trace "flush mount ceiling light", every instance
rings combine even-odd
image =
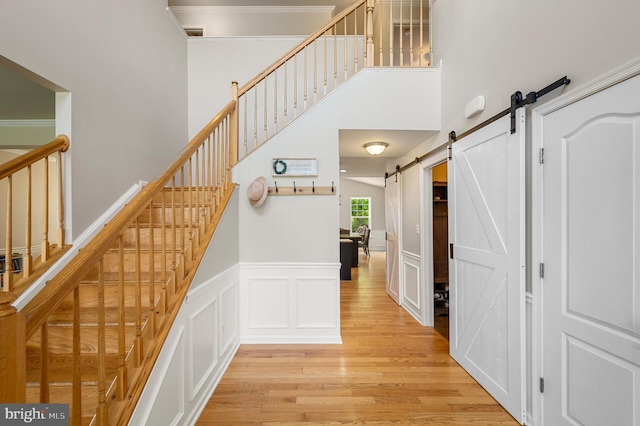
[[[384,142],[376,141],[375,142],[371,142],[364,145],[364,147],[370,155],[378,155],[382,153],[388,146],[388,144]]]

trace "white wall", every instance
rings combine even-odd
[[[241,86],[248,82],[288,51],[302,41],[304,37],[248,37],[226,38],[190,38],[188,45],[189,52],[188,59],[189,97],[189,132],[190,138],[194,135],[220,111],[231,99],[231,82],[236,81]]]
[[[319,174],[316,178],[295,178],[297,186],[311,185],[312,179],[319,187],[339,183],[338,129],[342,128],[355,129],[375,128],[429,130],[439,127],[439,70],[391,69],[365,69],[326,97],[282,131],[253,155],[234,167],[234,179],[244,192],[255,177],[266,176],[269,185],[273,186],[271,163],[273,158],[318,158]],[[245,196],[240,202],[240,257],[242,262],[339,262],[338,244],[339,208],[337,196],[281,197],[268,197],[264,205],[257,209],[251,207]],[[292,185],[293,178],[277,177],[278,185]],[[396,90],[405,85],[415,88],[410,93]],[[407,111],[394,108],[399,102],[407,106]]]
[[[239,227],[239,199],[241,191],[236,187],[232,196],[224,211],[221,221],[216,230],[214,236],[194,277],[192,286],[196,286],[214,276],[222,272],[227,270],[238,263],[239,257],[238,231]]]
[[[71,103],[71,113],[66,122],[72,146],[66,157],[72,169],[71,186],[72,211],[65,213],[74,222],[70,237],[77,235],[91,223],[124,192],[139,180],[150,180],[165,169],[187,141],[187,40],[166,9],[166,2],[154,0],[127,1],[123,0],[108,1],[64,0],[53,2],[26,0],[18,2],[0,1],[0,55],[40,76],[56,86],[71,93],[65,100]],[[57,111],[56,120],[62,119]]]

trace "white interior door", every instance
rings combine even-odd
[[[542,372],[545,391],[541,394],[544,425],[640,425],[640,100],[640,77],[635,77],[549,114],[543,118],[542,142],[544,150],[544,164],[539,166],[538,182],[542,192],[541,199],[542,225],[540,229],[544,277],[539,283],[542,296]]]
[[[510,120],[507,116],[453,144],[449,166],[449,238],[453,246],[453,256],[450,261],[450,355],[463,367],[520,423],[524,423],[526,414],[525,395],[525,268],[524,237],[525,226],[524,205],[524,160],[525,144],[524,113],[522,107],[518,112],[518,132],[510,134]]]
[[[399,223],[399,183],[394,179],[388,179],[386,185],[386,209],[385,213],[386,219],[387,238],[386,245],[386,261],[387,265],[386,272],[386,288],[387,292],[396,303],[400,304],[399,285],[399,249],[398,245]]]

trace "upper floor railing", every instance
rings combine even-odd
[[[428,2],[423,0],[360,0],[337,15],[327,24],[280,58],[249,82],[239,88],[235,82],[232,88],[232,99],[237,101],[239,159],[243,158],[264,143],[290,122],[351,77],[364,67],[424,67],[430,64]]]
[[[0,266],[2,291],[20,292],[25,289],[34,278],[48,268],[52,262],[66,249],[65,242],[63,192],[62,153],[68,150],[70,143],[66,135],[61,135],[49,143],[28,152],[0,166],[0,209],[6,212],[4,227],[0,229],[0,234],[4,243]],[[50,228],[55,228],[55,237],[52,242]],[[34,262],[34,251],[38,259]]]

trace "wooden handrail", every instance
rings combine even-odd
[[[70,141],[66,135],[59,135],[52,141],[44,145],[32,150],[27,153],[5,163],[0,166],[0,179],[7,177],[25,168],[39,160],[43,159],[57,152],[66,152],[70,145]]]
[[[312,34],[306,39],[298,45],[287,52],[279,59],[243,86],[238,91],[238,97],[240,97],[256,85],[297,54],[329,30],[334,27],[334,25],[347,16],[359,7],[366,3],[366,0],[359,0],[339,13],[327,24]]]
[[[0,177],[6,184],[5,242],[4,246],[6,259],[14,259],[17,252],[22,260],[22,269],[15,269],[11,262],[6,262],[3,274],[3,291],[21,293],[31,284],[58,258],[70,247],[64,243],[64,214],[62,192],[63,188],[62,153],[69,149],[70,141],[66,135],[59,135],[52,141],[0,165]],[[32,172],[41,162],[43,181],[35,184],[38,189],[42,187],[42,209],[34,209]],[[56,188],[58,192],[54,205],[50,199],[49,158],[57,154]],[[25,248],[16,250],[13,239],[20,233],[15,224],[20,222],[16,218],[24,220],[25,226],[24,241],[19,246]],[[33,233],[41,233],[40,250],[40,261],[34,262],[32,251]],[[57,243],[52,246],[49,234],[49,220],[57,220]],[[14,199],[19,197],[25,204],[19,212],[14,211],[19,204]],[[34,211],[42,211],[40,220],[33,221]]]
[[[146,185],[132,202],[128,204],[80,251],[58,275],[48,282],[47,286],[41,291],[24,307],[23,311],[27,317],[27,338],[33,335],[49,316],[64,300],[60,297],[55,295],[67,294],[80,283],[83,278],[89,271],[113,245],[124,230],[130,225],[132,218],[138,217],[145,209],[156,193],[163,189],[169,180],[180,170],[183,165],[195,152],[203,141],[235,107],[235,102],[232,101],[205,126],[189,143],[170,167],[158,178]]]

